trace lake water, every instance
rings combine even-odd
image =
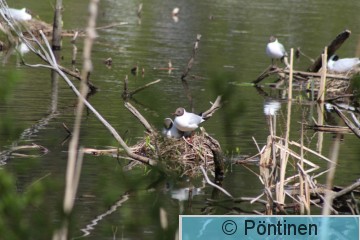
[[[271,62],[265,53],[265,47],[270,35],[276,35],[287,49],[300,47],[303,52],[315,58],[336,35],[346,29],[350,29],[353,33],[338,52],[341,57],[360,56],[360,30],[359,1],[309,1],[248,1],[220,0],[200,1],[164,1],[156,0],[143,2],[141,24],[136,14],[140,1],[124,1],[106,0],[100,1],[97,25],[102,26],[123,22],[128,24],[110,28],[99,29],[92,56],[94,69],[90,79],[100,90],[89,99],[92,105],[108,120],[131,146],[144,136],[144,129],[126,109],[121,98],[124,77],[129,76],[129,89],[134,89],[157,79],[161,82],[137,94],[131,102],[154,126],[160,129],[164,118],[169,116],[179,106],[199,112],[206,110],[219,94],[225,98],[224,107],[203,125],[207,132],[219,141],[228,159],[241,155],[253,155],[258,152],[252,137],[263,147],[270,132],[263,106],[271,100],[279,99],[280,93],[265,86],[266,96],[260,94],[256,88],[246,85],[256,79]],[[85,155],[70,235],[73,239],[85,234],[87,239],[111,239],[114,235],[118,239],[173,239],[177,230],[179,214],[232,214],[242,212],[251,212],[253,206],[236,204],[212,205],[206,200],[217,195],[215,191],[199,179],[191,181],[163,178],[154,170],[138,168],[128,172],[122,171],[126,161],[103,156],[97,157]],[[5,53],[1,53],[2,66],[0,70],[0,151],[7,151],[13,146],[21,146],[34,143],[46,147],[50,152],[40,157],[24,157],[14,156],[2,159],[3,168],[15,174],[17,191],[22,192],[33,182],[41,179],[47,187],[46,200],[38,210],[41,216],[48,217],[51,221],[44,223],[44,235],[50,234],[56,225],[61,207],[68,148],[67,134],[61,124],[65,123],[71,130],[74,120],[75,96],[63,81],[59,81],[58,105],[56,115],[49,115],[51,104],[51,86],[50,73],[47,69],[31,68],[19,64],[19,58],[14,54],[5,62]],[[339,163],[336,172],[335,184],[345,186],[359,178],[360,167],[359,158],[360,154],[358,138],[351,134],[345,134],[340,144]],[[235,197],[254,197],[262,194],[263,188],[257,176],[248,169],[229,161],[223,186]],[[91,112],[83,117],[80,144],[85,147],[102,149],[119,145]],[[86,26],[88,1],[64,1],[64,29],[82,29]],[[316,117],[316,106],[293,103],[290,139],[300,141],[302,115],[309,124]],[[45,21],[51,23],[53,16],[53,2],[19,1],[7,2],[12,7],[19,8],[26,7]],[[197,34],[202,35],[195,61],[187,79],[193,101],[191,105],[180,79],[190,57]],[[287,101],[280,101],[277,119],[277,133],[282,136],[285,132]],[[72,47],[69,38],[63,38],[62,65],[70,68]],[[315,150],[319,135],[308,129],[304,134],[305,144]],[[321,153],[328,157],[334,134],[325,134]],[[169,226],[165,231],[161,227],[159,217],[161,208],[167,212]],[[295,69],[304,70],[310,63],[306,58],[295,61]],[[25,60],[30,63],[41,62],[34,54],[25,54]],[[174,7],[180,7],[177,23],[170,14]],[[132,75],[130,70],[137,65],[145,74]],[[187,202],[188,187],[194,187],[192,200]],[[170,73],[160,68],[167,68],[169,59],[175,69]],[[110,56],[114,62],[109,69],[103,62]],[[80,60],[83,40],[79,37],[77,44]],[[311,160],[325,168],[326,163],[316,158]],[[258,166],[249,166],[253,171],[258,172]],[[81,70],[81,59],[76,65]]]

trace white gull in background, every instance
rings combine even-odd
[[[27,21],[32,19],[32,16],[28,13],[26,12],[26,8],[21,9],[17,9],[9,8],[7,10],[3,8],[4,9],[0,9],[1,12],[5,15],[9,14],[14,20],[19,21]]]

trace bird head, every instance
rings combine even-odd
[[[180,107],[178,108],[177,108],[175,112],[172,114],[175,116],[181,116],[185,113],[185,109],[181,107]]]
[[[336,61],[340,58],[339,57],[338,55],[332,55],[330,58],[330,60],[335,61]]]
[[[277,41],[277,38],[274,36],[270,36],[269,41],[269,43]]]

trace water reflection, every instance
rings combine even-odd
[[[203,186],[198,188],[193,186],[180,188],[170,189],[171,198],[179,201],[179,214],[184,214],[184,202],[187,201],[188,206],[191,206],[193,197],[199,195],[204,195],[204,191],[205,185],[204,183]]]
[[[85,228],[80,229],[84,234],[81,236],[76,237],[75,239],[85,237],[91,234],[94,229],[95,231],[96,226],[101,223],[102,220],[113,213],[118,210],[118,208],[122,206],[125,202],[129,200],[129,194],[124,194],[121,198],[112,205],[108,210],[103,213],[98,215],[93,219],[92,218],[91,223],[87,224]]]
[[[264,114],[268,116],[273,116],[277,114],[281,107],[281,105],[279,101],[275,100],[266,100],[264,103]]]
[[[17,47],[17,51],[22,55],[23,55],[30,52],[30,49],[29,48],[25,43],[21,42]]]
[[[177,7],[173,9],[172,12],[172,18],[175,23],[177,23],[179,20],[179,16],[178,15],[180,11],[180,8]]]

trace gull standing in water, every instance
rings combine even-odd
[[[165,118],[164,121],[164,129],[162,131],[163,135],[167,137],[167,138],[171,138],[180,139],[184,134],[184,133],[177,129],[174,124],[173,120],[170,118]]]
[[[358,58],[346,58],[338,59],[340,58],[336,55],[334,55],[330,57],[327,64],[328,70],[340,73],[344,73],[354,69],[355,68],[360,65],[360,59]]]
[[[174,114],[176,116],[174,120],[174,124],[176,128],[183,132],[190,132],[198,128],[199,124],[205,121],[205,119],[200,115],[199,115],[192,113],[186,112],[186,110],[184,108],[180,107],[181,108],[177,108]]]
[[[283,45],[279,42],[277,38],[273,36],[271,36],[269,40],[269,42],[266,47],[266,54],[270,57],[272,61],[272,65],[274,65],[274,60],[278,59],[282,59],[281,60],[285,57],[287,57],[287,54]]]

